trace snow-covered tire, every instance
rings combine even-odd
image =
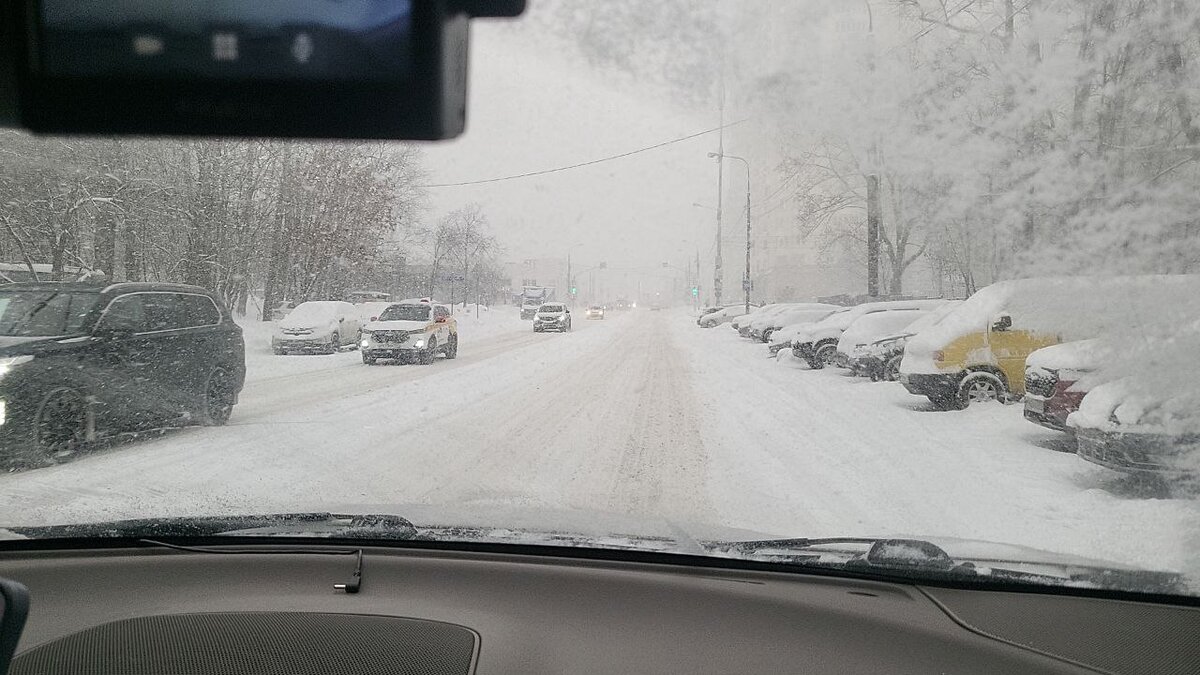
[[[430,338],[429,343],[419,356],[419,360],[422,365],[429,365],[433,363],[437,352],[437,343],[435,338]]]
[[[215,368],[210,374],[206,382],[202,405],[200,420],[204,426],[223,426],[229,422],[236,399],[232,376],[222,368]]]
[[[87,398],[79,391],[70,387],[57,387],[48,392],[39,405],[33,418],[32,435],[34,450],[38,455],[38,459],[49,460],[57,456],[73,454],[85,447],[94,426],[94,418]]]
[[[451,335],[446,346],[445,355],[448,360],[454,359],[457,357],[458,347],[458,340],[457,335]]]
[[[964,409],[973,403],[982,403],[992,401],[1002,402],[1007,394],[1007,389],[1002,379],[993,373],[984,371],[969,372],[960,382],[957,399],[960,408]]]
[[[903,358],[902,354],[894,357],[882,366],[881,380],[885,381],[892,382],[899,380],[899,369]]]
[[[331,336],[327,354],[335,354],[340,351],[341,345],[341,339],[339,334],[335,332]]]

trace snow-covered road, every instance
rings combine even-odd
[[[901,535],[955,537],[1013,543],[1198,575],[1197,563],[1185,554],[1200,547],[1200,502],[1150,499],[1136,494],[1115,474],[1053,449],[1056,435],[1023,421],[1019,406],[992,405],[955,413],[934,412],[895,384],[875,384],[833,371],[812,372],[789,358],[767,360],[765,347],[742,340],[726,327],[702,331],[686,313],[637,311],[590,323],[580,317],[572,334],[533,334],[526,321],[464,322],[460,357],[428,366],[364,366],[355,352],[323,357],[273,357],[249,332],[249,380],[229,427],[188,429],[82,456],[64,464],[0,477],[0,522],[21,524],[100,520],[143,516],[306,510],[349,504],[419,504],[498,511],[511,508],[611,512],[744,528],[781,535]]]

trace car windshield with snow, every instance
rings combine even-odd
[[[468,122],[462,134],[433,143],[353,135],[122,135],[0,129],[0,542],[119,531],[136,540],[200,532],[283,539],[320,533],[346,541],[415,534],[414,540],[596,550],[653,561],[701,559],[748,569],[761,563],[867,579],[898,575],[1007,589],[1119,590],[1132,595],[1200,599],[1200,2],[1174,0],[865,0],[586,2],[533,0],[518,19],[472,22],[465,101],[439,100],[440,121]],[[265,59],[304,83],[318,71],[369,94],[381,81],[319,31],[281,22],[289,43],[269,52],[251,28],[214,21],[190,44],[143,23],[114,24],[103,59],[33,59],[60,83],[76,82],[63,68],[166,68],[188,48],[204,57],[193,78],[230,87],[228,94],[178,103],[206,119],[257,109],[239,97],[260,88],[250,77]],[[483,2],[186,3],[179,8],[286,7],[373,15],[375,4],[456,12]],[[59,8],[146,6],[150,3],[8,3]],[[124,90],[96,86],[95,114]],[[423,57],[407,64],[422,74],[451,67]],[[345,115],[330,92],[328,122]],[[128,118],[148,125],[155,108]]]
[[[378,320],[386,322],[390,321],[428,321],[432,311],[430,307],[425,305],[413,305],[399,304],[390,306],[381,313]]]

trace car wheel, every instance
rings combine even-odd
[[[341,346],[341,342],[340,335],[336,332],[331,335],[329,349],[328,353],[332,354],[336,353],[340,350]]]
[[[211,372],[205,388],[201,422],[209,426],[223,426],[228,422],[235,404],[236,397],[233,378],[225,369],[217,368]]]
[[[94,423],[86,398],[77,390],[67,387],[61,387],[52,390],[44,397],[34,417],[34,439],[36,448],[47,457],[68,455],[83,449],[88,439],[90,429]]]
[[[773,329],[769,329],[764,331],[761,337],[761,342],[769,344],[771,341],[771,337],[775,331]]]
[[[899,377],[899,371],[900,365],[903,359],[903,356],[896,356],[887,362],[883,367],[881,378],[882,380],[890,382],[897,381]]]
[[[458,339],[456,334],[450,336],[445,353],[447,359],[454,359],[457,357],[458,345]]]
[[[431,338],[425,349],[420,355],[420,361],[422,365],[429,365],[433,363],[436,354],[437,346],[436,339]]]
[[[960,383],[958,395],[958,402],[961,408],[965,408],[974,403],[980,403],[1003,400],[1006,390],[1004,383],[998,376],[988,372],[971,372]]]

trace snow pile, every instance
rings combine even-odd
[[[997,283],[980,290],[936,325],[920,332],[908,342],[902,370],[911,373],[940,373],[931,355],[961,337],[986,330],[1003,316],[1011,317],[1011,329],[1056,337],[1064,342],[1105,336],[1126,336],[1132,340],[1149,325],[1180,325],[1200,314],[1200,275],[1148,275],[1132,277],[1092,277],[1025,279]]]

